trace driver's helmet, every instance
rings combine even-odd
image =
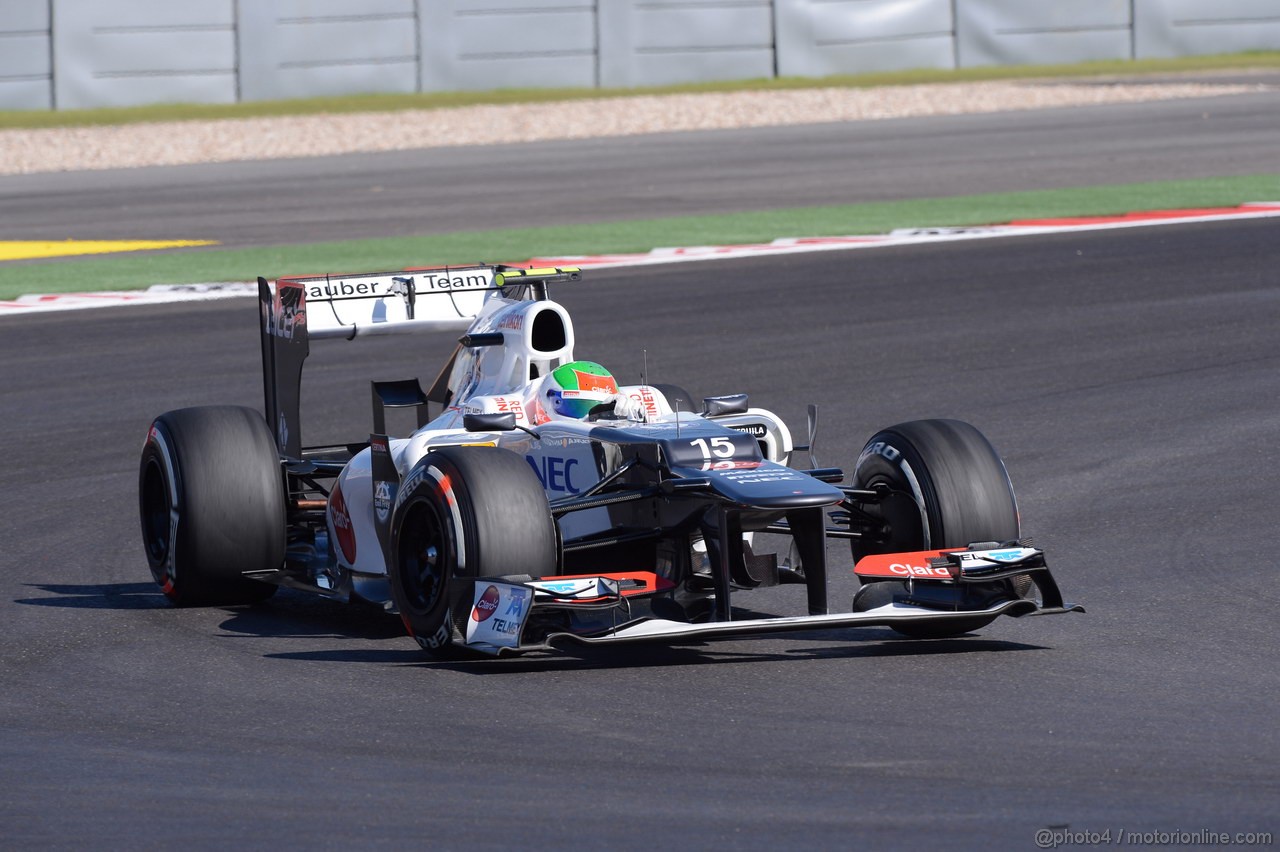
[[[585,418],[591,410],[600,405],[615,401],[618,390],[617,383],[611,374],[599,364],[589,361],[574,361],[558,367],[546,379],[542,393],[547,408],[557,416],[575,419]]]

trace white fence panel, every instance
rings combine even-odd
[[[28,0],[0,0],[0,109],[50,109],[52,105],[52,73],[50,17],[47,3]]]
[[[566,87],[590,88],[596,86],[596,0],[419,0],[422,54],[420,85],[423,91]]]
[[[1101,60],[1128,59],[1131,55],[1131,0],[1073,0],[1069,3],[1036,3],[1025,0],[957,0],[957,52],[959,67],[1019,64],[1065,64]]]
[[[418,84],[418,24],[415,0],[237,0],[239,15],[240,91],[242,100],[280,99],[377,92],[414,92]]]
[[[635,87],[720,80],[774,77],[772,0],[599,0],[599,85],[606,87]]]
[[[236,71],[235,16],[233,0],[131,0],[127,3],[102,0],[55,0],[52,10],[54,100],[60,109],[126,106],[162,102],[228,103],[237,100]]]
[[[1135,0],[1134,17],[1134,58],[1159,58],[1280,49],[1280,3],[1275,0],[1215,0],[1211,3],[1200,0]]]
[[[951,0],[776,0],[777,30],[777,66],[779,76],[822,76],[924,68],[953,68],[955,63],[954,30]]]

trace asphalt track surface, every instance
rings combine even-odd
[[[1277,832],[1280,794],[1274,522],[1280,421],[1280,240],[1273,220],[1047,236],[599,272],[556,293],[577,318],[578,350],[634,381],[646,349],[651,380],[682,383],[697,395],[744,390],[800,428],[806,402],[821,403],[820,462],[847,466],[876,428],[917,417],[959,417],[982,427],[1005,457],[1018,491],[1025,532],[1044,547],[1068,598],[1086,604],[1088,615],[1001,621],[965,639],[913,643],[878,629],[771,637],[690,647],[459,664],[425,663],[393,617],[283,591],[262,607],[174,610],[150,581],[136,527],[136,460],[150,417],[185,404],[261,404],[255,308],[251,300],[0,318],[7,499],[0,521],[0,847],[144,847],[733,848],[1033,848],[1037,829]],[[26,218],[0,208],[0,220],[32,237],[135,235],[141,225],[247,242],[329,237],[374,217],[363,237],[445,222],[519,224],[525,190],[583,174],[547,199],[539,221],[625,215],[584,191],[616,185],[643,215],[1276,170],[1274,95],[1134,107],[619,141],[625,156],[585,142],[447,155],[476,162],[450,184],[444,167],[423,185],[450,185],[452,219],[400,184],[431,168],[412,155],[3,179],[3,205],[29,190]],[[342,440],[368,432],[368,379],[433,374],[449,342],[376,340],[316,345],[307,369],[304,441]],[[415,211],[412,228],[374,202],[320,204],[374,181]],[[803,611],[802,591],[790,587],[738,595],[737,606],[781,615]],[[846,605],[856,586],[832,544],[832,607]],[[702,167],[672,178],[678,154],[702,151]],[[877,162],[831,171],[837,151]],[[521,160],[544,176],[512,187]]]
[[[5,239],[213,239],[234,247],[605,221],[1022,190],[1263,173],[1280,170],[1280,87],[1275,73],[1241,78],[1273,87],[1255,94],[1113,106],[634,137],[162,168],[13,176],[0,179],[0,215]]]
[[[136,460],[150,417],[168,408],[207,403],[260,403],[256,308],[252,300],[2,318],[7,491],[0,593],[0,829],[6,847],[123,847],[738,848],[1034,848],[1034,832],[1049,825],[1080,831],[1277,831],[1280,743],[1274,714],[1280,679],[1274,527],[1280,419],[1280,243],[1273,220],[1073,234],[609,271],[556,293],[577,317],[578,349],[634,381],[647,348],[650,378],[684,384],[696,394],[743,391],[799,424],[807,401],[821,403],[820,462],[847,465],[874,429],[913,417],[954,416],[980,425],[1004,455],[1019,493],[1024,528],[1046,551],[1068,598],[1088,605],[1088,614],[1001,621],[964,639],[910,642],[881,629],[768,637],[692,647],[444,664],[425,662],[392,616],[283,591],[261,607],[175,610],[150,581],[136,528]],[[447,341],[412,345],[377,339],[314,345],[303,421],[308,443],[362,435],[369,427],[367,378],[433,374]],[[787,587],[737,595],[737,606],[782,614],[801,611],[803,591]],[[832,544],[832,605],[845,606],[855,588],[841,545]]]

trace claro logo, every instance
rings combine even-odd
[[[950,572],[944,567],[937,567],[913,565],[898,563],[894,563],[889,566],[889,571],[894,574],[901,576],[910,576],[929,577],[950,578]]]
[[[478,623],[483,622],[493,616],[499,604],[500,596],[499,591],[496,586],[490,585],[481,596],[474,606],[471,616],[472,620]]]

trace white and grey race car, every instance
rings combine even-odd
[[[575,359],[573,326],[567,310],[549,297],[548,287],[581,279],[579,270],[476,267],[259,281],[266,417],[251,408],[223,406],[170,410],[151,424],[140,461],[140,515],[146,555],[155,580],[177,605],[227,605],[261,601],[283,586],[342,600],[365,600],[399,613],[409,633],[433,657],[468,649],[489,654],[636,642],[684,643],[772,632],[883,626],[917,638],[968,633],[998,617],[1083,611],[1064,601],[1040,551],[1022,540],[1014,494],[1001,459],[975,427],[953,420],[914,421],[886,428],[869,439],[846,485],[839,469],[791,467],[792,456],[812,447],[815,415],[810,415],[808,446],[796,446],[785,423],[741,394],[694,400],[677,386],[621,385],[599,364]],[[452,357],[426,392],[417,380],[373,382],[373,434],[342,446],[302,446],[299,400],[302,370],[312,340],[463,331]],[[731,597],[740,591],[791,583],[806,587],[807,614],[736,619]],[[847,538],[861,586],[846,613],[828,609],[826,543]],[[419,429],[401,438],[386,435],[385,408],[416,407]],[[777,552],[756,552],[764,538],[785,543]]]

